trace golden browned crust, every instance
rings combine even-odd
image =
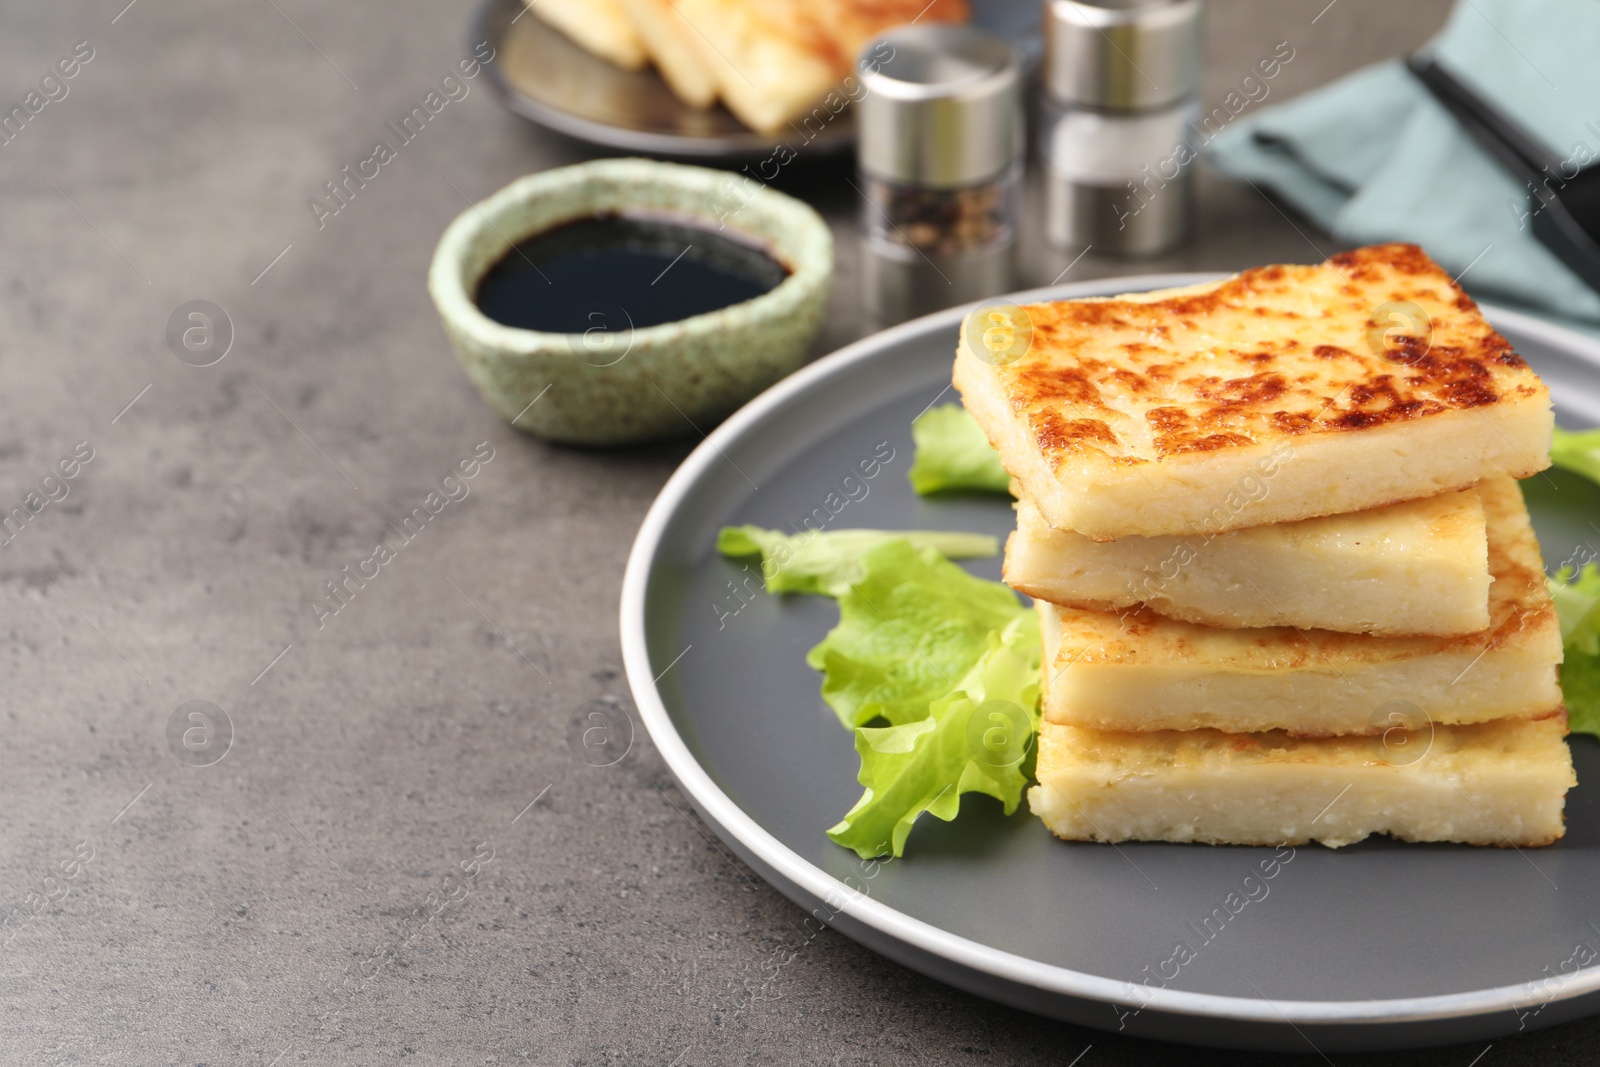
[[[1380,722],[1372,725],[1369,729],[1340,733],[1286,729],[1277,732],[1286,737],[1296,740],[1322,740],[1339,737],[1368,737],[1384,735],[1391,729],[1393,725]],[[1568,732],[1565,727],[1567,712],[1565,706],[1558,706],[1540,712],[1524,715],[1510,715],[1494,721],[1518,721],[1541,722],[1561,716],[1563,724],[1563,736]],[[1261,736],[1257,734],[1238,734],[1234,736],[1247,738]]]
[[[1223,282],[1148,300],[1135,296],[1026,305],[1034,333],[1030,351],[1015,363],[993,368],[1003,394],[1053,469],[1072,457],[1092,455],[1115,464],[1141,464],[1183,454],[1212,452],[1317,434],[1352,433],[1455,411],[1485,409],[1546,394],[1545,387],[1451,277],[1414,244],[1386,244],[1343,253],[1318,266],[1270,266],[1244,272]]]
[[[1506,849],[1539,848],[1546,847],[1565,836],[1564,811],[1562,815],[1563,826],[1560,833],[1521,842],[1499,840],[1487,843],[1471,842],[1450,842],[1471,847]],[[1090,833],[1078,835],[1064,833],[1056,827],[1046,825],[1048,830],[1060,840],[1071,842],[1106,843],[1105,839]],[[1256,847],[1303,847],[1312,843],[1312,838],[1301,836],[1275,841]],[[1232,842],[1198,840],[1183,843],[1199,847],[1231,847]]]
[[[1192,769],[1243,754],[1252,765],[1261,763],[1330,766],[1345,764],[1355,766],[1386,762],[1370,755],[1371,734],[1328,736],[1300,734],[1281,729],[1253,732],[1229,732],[1211,728],[1176,730],[1169,729],[1133,734],[1050,723],[1042,748],[1065,744],[1062,731],[1071,737],[1071,758],[1076,761],[1101,762],[1120,767],[1130,759],[1128,740],[1137,742],[1131,758],[1159,765],[1163,769]],[[1551,732],[1563,738],[1569,733],[1566,708],[1559,706],[1535,715],[1506,717],[1480,723],[1423,725],[1409,734],[1415,738],[1431,727],[1437,733],[1429,749],[1439,759],[1452,753],[1493,752],[1506,759],[1524,755],[1545,745]],[[1530,729],[1529,723],[1545,723],[1559,718],[1558,730]],[[1404,746],[1398,743],[1390,751],[1399,754]]]

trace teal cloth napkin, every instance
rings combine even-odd
[[[1206,147],[1207,159],[1221,171],[1271,189],[1342,241],[1359,245],[1400,239],[1418,244],[1461,281],[1469,291],[1592,323],[1600,321],[1600,297],[1532,236],[1528,188],[1483,151],[1397,59],[1361,70],[1320,90],[1238,120],[1221,130]],[[1440,63],[1574,164],[1600,164],[1600,3],[1595,0],[1460,0],[1431,46]]]

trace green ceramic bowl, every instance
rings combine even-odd
[[[833,274],[832,238],[824,221],[807,205],[746,178],[715,170],[634,159],[609,159],[543,172],[518,180],[458,216],[443,234],[430,266],[429,289],[458,358],[486,401],[515,426],[547,440],[592,445],[618,445],[701,433],[756,394],[802,365],[819,330]],[[708,313],[645,328],[560,335],[507,327],[484,316],[472,299],[480,279],[516,242],[560,224],[599,212],[625,210],[667,213],[712,227],[725,226],[756,240],[791,270],[788,278],[760,297]]]

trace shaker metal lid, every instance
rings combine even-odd
[[[1166,106],[1198,90],[1200,70],[1202,0],[1046,0],[1044,7],[1045,56],[1042,75],[1047,92],[1064,103],[1118,110],[1136,110]]]
[[[857,100],[858,160],[863,171],[879,179],[934,187],[957,187],[992,179],[1010,168],[1023,149],[1020,59],[1008,41],[971,26],[940,24],[920,26],[910,25],[890,30],[867,45],[856,64],[864,95]]]

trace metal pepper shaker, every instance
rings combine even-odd
[[[873,319],[886,324],[1013,289],[1024,141],[1020,57],[1007,41],[975,27],[942,24],[897,27],[867,45],[856,64],[864,95],[856,103],[865,303]]]
[[[1200,69],[1202,0],[1044,0],[1045,54],[1042,81],[1040,150],[1045,174],[1045,232],[1050,244],[1064,248],[1092,246],[1097,253],[1154,256],[1186,241],[1192,229],[1195,144]]]

